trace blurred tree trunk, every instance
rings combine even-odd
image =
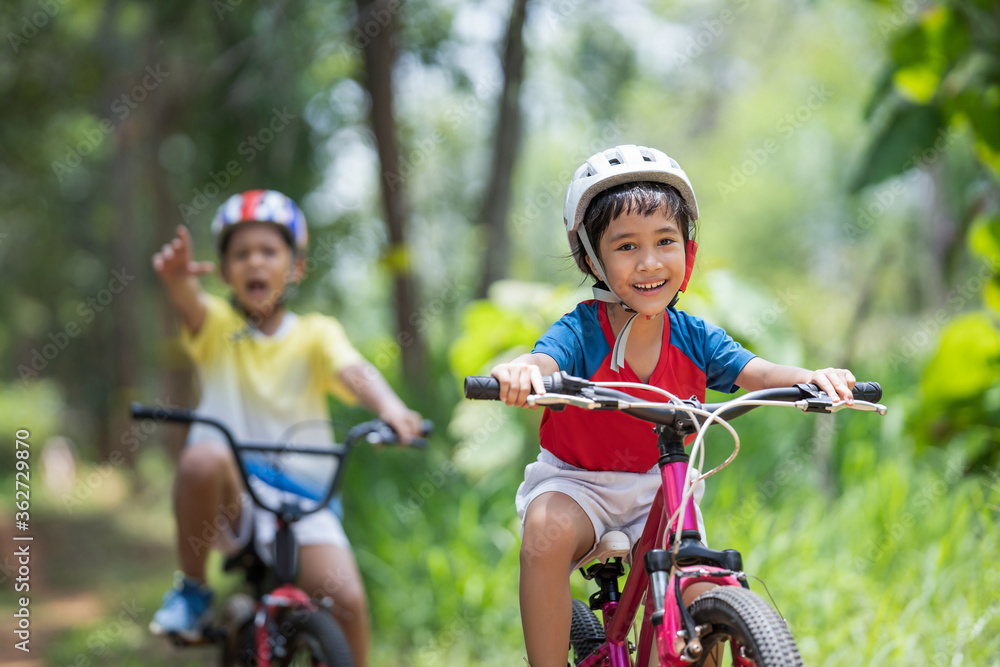
[[[495,133],[495,140],[491,172],[480,218],[486,229],[486,247],[484,272],[477,292],[480,298],[485,298],[490,284],[507,276],[510,244],[506,222],[508,217],[513,171],[520,145],[521,127],[520,91],[523,80],[525,55],[523,37],[527,0],[513,0],[503,56],[504,85],[501,94]]]
[[[125,277],[121,281],[125,283],[112,306],[113,327],[112,346],[113,391],[109,406],[112,413],[107,417],[111,440],[102,444],[104,456],[118,449],[130,466],[134,463],[134,451],[120,448],[121,436],[130,426],[126,410],[129,397],[138,385],[137,378],[138,314],[137,310],[139,286],[135,280],[139,261],[133,205],[137,185],[134,176],[138,127],[129,127],[127,122],[120,130],[112,166],[112,206],[114,213],[116,231],[112,249],[113,261],[112,272]]]
[[[191,88],[196,84],[187,79],[175,82],[176,87],[185,86],[183,90],[174,89],[174,95],[154,97],[150,101],[152,122],[148,134],[150,145],[145,154],[144,176],[149,184],[153,204],[151,213],[152,235],[150,244],[142,247],[140,260],[151,263],[152,254],[164,244],[174,237],[176,228],[183,220],[178,215],[180,201],[169,189],[170,176],[158,158],[159,147],[177,129],[178,121],[195,96]],[[165,346],[165,353],[156,355],[160,389],[156,396],[164,405],[172,407],[193,407],[195,403],[193,368],[190,361],[176,342]],[[154,275],[150,293],[155,303],[159,325],[155,340],[176,341],[179,333],[180,320],[167,299],[161,283]],[[157,435],[164,443],[172,458],[177,461],[185,443],[189,426],[175,427],[159,429]],[[204,259],[204,248],[195,252]]]
[[[365,84],[371,99],[370,124],[376,140],[380,166],[381,188],[390,244],[387,255],[388,264],[394,275],[395,305],[397,329],[397,341],[401,349],[404,372],[409,383],[418,386],[424,383],[425,375],[424,343],[422,333],[417,327],[417,293],[405,234],[410,212],[405,187],[405,176],[401,176],[400,153],[396,138],[393,110],[392,72],[395,60],[393,38],[396,16],[387,0],[357,0],[357,26],[360,31],[376,23],[380,27],[374,35],[362,32],[371,38],[363,48],[366,67]]]

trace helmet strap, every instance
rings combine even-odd
[[[697,250],[697,243],[693,240],[688,240],[685,245],[685,277],[680,287],[680,291],[685,291],[692,274]]]
[[[678,301],[681,293],[685,291],[692,274],[697,251],[697,243],[693,240],[688,240],[685,245],[685,277],[677,293],[672,300],[668,307],[674,307]]]
[[[606,275],[587,235],[585,228],[581,226],[578,231],[578,235],[587,255],[590,259],[593,268],[598,275],[599,281],[592,288],[595,299],[606,303],[619,304],[628,313],[632,314],[617,336],[613,347],[610,367],[612,371],[617,372],[625,365],[625,351],[630,330],[635,318],[638,313],[632,309],[611,290],[607,283]]]

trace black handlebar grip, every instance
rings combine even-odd
[[[464,384],[464,393],[466,398],[476,400],[499,400],[499,394],[500,388],[498,380],[491,376],[466,376]]]
[[[875,403],[881,399],[882,395],[882,390],[880,385],[876,382],[862,382],[858,381],[853,388],[853,395],[855,399]]]
[[[130,413],[133,419],[151,419],[157,421],[167,421],[184,423],[188,423],[192,421],[192,414],[190,410],[182,409],[169,409],[160,407],[146,406],[134,402],[130,404]]]
[[[465,378],[464,389],[465,397],[474,400],[499,400],[499,394],[500,388],[498,380],[491,376],[468,376]],[[543,376],[543,385],[546,391],[553,391],[553,378],[561,377],[557,374],[551,375]]]

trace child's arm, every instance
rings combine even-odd
[[[339,377],[355,394],[363,405],[392,427],[404,445],[421,435],[422,429],[422,418],[420,414],[408,408],[389,385],[379,371],[368,362],[361,362],[347,367],[340,371]]]
[[[850,404],[854,401],[852,391],[856,381],[854,376],[849,370],[832,368],[811,371],[801,368],[774,364],[755,356],[741,371],[736,382],[738,386],[751,391],[768,388],[786,387],[801,383],[813,383],[830,396],[839,398]]]
[[[153,266],[165,286],[169,299],[179,313],[184,324],[193,335],[199,331],[205,320],[206,307],[202,299],[203,293],[198,280],[199,275],[211,272],[215,268],[211,262],[193,262],[193,247],[188,230],[183,226],[178,226],[177,235],[170,243],[166,244],[153,256]]]
[[[500,400],[511,406],[523,407],[529,394],[544,394],[543,375],[549,375],[560,370],[556,361],[548,355],[543,353],[530,353],[519,356],[510,362],[497,365],[492,370],[490,374],[500,382]]]

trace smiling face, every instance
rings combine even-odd
[[[612,219],[598,243],[596,250],[608,280],[608,285],[614,293],[634,310],[646,316],[653,316],[664,311],[680,288],[685,275],[684,237],[677,219],[658,210],[648,215],[627,212]],[[588,256],[587,261],[593,271],[593,266]]]
[[[272,223],[261,222],[257,223],[242,223],[234,228],[230,234],[221,265],[222,276],[232,286],[237,300],[252,318],[266,321],[273,316],[279,307],[287,286],[291,282],[297,282],[301,279],[303,265],[301,257],[297,260],[281,231]]]

